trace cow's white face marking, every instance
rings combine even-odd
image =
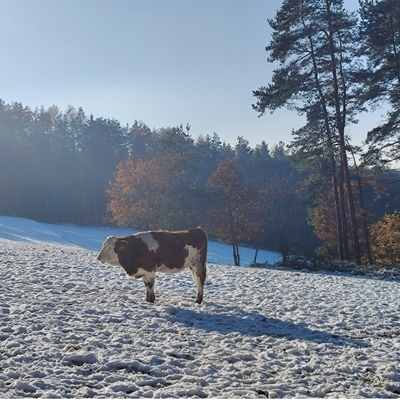
[[[109,264],[115,266],[121,266],[118,259],[118,255],[116,254],[114,250],[117,239],[115,236],[110,236],[105,239],[105,240],[103,244],[102,249],[98,257],[98,259],[100,262]]]
[[[138,236],[147,246],[149,251],[154,251],[154,252],[158,249],[159,245],[157,241],[156,241],[151,233],[152,232],[142,232],[144,233],[140,233]]]

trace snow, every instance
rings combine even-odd
[[[156,303],[145,303],[145,287],[141,281],[127,278],[122,269],[97,263],[96,256],[104,237],[110,234],[123,234],[123,230],[48,225],[16,218],[0,217],[0,398],[32,397],[61,398],[105,397],[160,398],[170,397],[257,398],[301,398],[310,397],[353,398],[367,397],[394,398],[400,396],[400,289],[398,280],[269,268],[236,267],[209,262],[204,302],[200,305],[194,303],[195,285],[188,271],[172,275],[158,274],[156,281]],[[219,259],[215,249],[214,259]]]

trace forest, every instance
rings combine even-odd
[[[268,60],[276,66],[271,82],[253,92],[255,117],[284,106],[307,117],[306,126],[292,132],[293,141],[288,144],[280,142],[271,146],[264,141],[252,148],[243,134],[233,145],[222,141],[216,131],[193,139],[189,124],[150,129],[144,122],[135,120],[132,126],[122,126],[117,120],[87,115],[83,109],[70,106],[64,111],[56,107],[30,109],[19,102],[0,103],[0,214],[24,217],[46,222],[86,225],[117,225],[141,229],[183,229],[200,225],[206,229],[211,237],[232,245],[234,264],[240,265],[239,244],[279,251],[284,264],[332,260],[361,264],[400,265],[400,171],[396,168],[400,160],[400,4],[394,0],[361,0],[358,13],[347,13],[341,0],[285,0],[273,20],[268,21],[273,30],[271,42],[266,48]],[[383,103],[388,106],[387,120],[366,133],[364,149],[353,146],[345,128],[356,122],[358,115]]]

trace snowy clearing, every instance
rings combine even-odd
[[[189,271],[173,275],[158,274],[156,281],[156,301],[153,305],[144,301],[145,289],[142,281],[127,278],[121,268],[100,265],[96,260],[97,252],[89,245],[85,248],[79,238],[65,240],[65,227],[50,226],[18,219],[0,217],[0,261],[1,275],[0,306],[0,397],[133,397],[268,398],[315,397],[400,397],[400,290],[399,281],[349,276],[341,274],[317,274],[279,269],[260,269],[209,264],[204,303],[200,305],[194,304],[195,286]],[[95,229],[70,227],[71,233],[79,231],[86,242],[96,244],[98,233]]]

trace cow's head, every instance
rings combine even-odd
[[[119,258],[118,257],[118,253],[123,250],[128,246],[128,242],[126,240],[118,238],[114,236],[110,236],[105,239],[100,252],[97,259],[101,262],[105,264],[109,264],[115,266],[120,266]]]

